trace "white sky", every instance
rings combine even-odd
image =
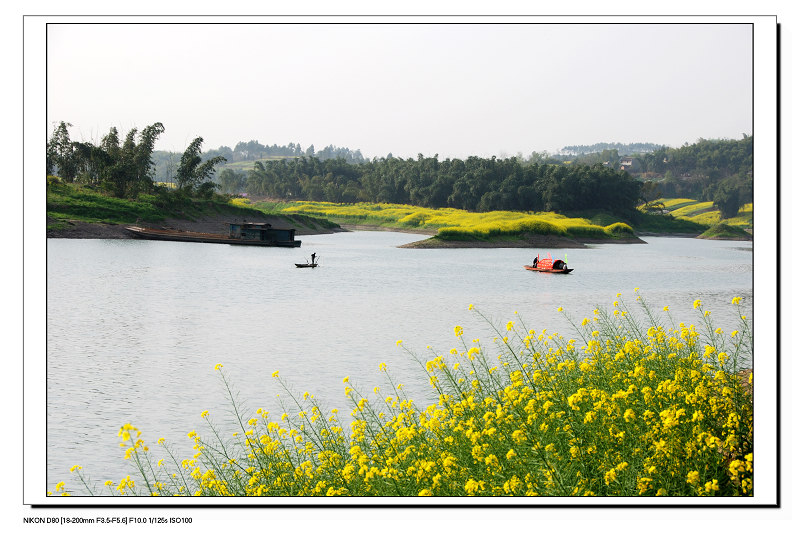
[[[434,155],[445,157],[528,155],[534,150],[555,152],[563,146],[601,142],[648,142],[677,146],[702,138],[737,138],[752,133],[752,26],[728,19],[729,24],[396,24],[166,24],[140,24],[70,23],[63,24],[49,24],[47,35],[47,122],[72,122],[72,139],[98,142],[114,125],[123,133],[160,121],[166,128],[155,148],[182,152],[196,135],[204,138],[203,151],[254,139],[266,145],[295,143],[320,149],[329,144],[361,150],[366,157]]]

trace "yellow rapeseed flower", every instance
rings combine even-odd
[[[687,475],[686,482],[692,485],[696,485],[700,480],[700,476],[698,471],[690,471]]]
[[[218,363],[214,366],[214,370],[219,370],[224,366],[220,363]]]
[[[456,337],[460,337],[463,333],[463,328],[460,326],[455,326],[454,328],[454,332]]]
[[[740,303],[741,299],[741,297],[734,297],[732,300],[732,304],[737,305]]]
[[[702,303],[700,299],[696,299],[693,303],[693,308],[696,309],[701,306],[702,306]]]
[[[276,377],[275,378],[279,377],[279,372],[280,371],[276,370],[272,373],[272,377]]]

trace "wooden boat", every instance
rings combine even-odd
[[[534,265],[523,265],[526,270],[549,273],[568,274],[574,270],[568,267],[565,261],[558,259],[553,260],[549,253],[547,257],[540,259],[537,255],[537,260]]]
[[[267,247],[300,247],[302,241],[294,239],[295,229],[284,229],[272,228],[271,224],[265,223],[231,223],[229,235],[178,230],[145,228],[136,226],[126,227],[128,231],[138,238],[153,240],[230,244],[231,245],[247,245]]]
[[[524,265],[524,268],[527,270],[540,272],[551,273],[567,274],[573,271],[573,268],[553,269],[554,268],[547,269],[539,267],[534,267],[530,265]]]
[[[320,265],[317,263],[295,263],[296,268],[314,268]]]

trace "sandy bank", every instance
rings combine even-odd
[[[647,242],[637,237],[632,237],[616,239],[576,239],[552,235],[531,235],[521,240],[495,240],[447,241],[435,237],[436,231],[431,229],[397,228],[375,225],[342,224],[343,228],[349,231],[386,231],[425,235],[429,238],[398,246],[399,248],[419,249],[474,248],[588,248],[589,244],[608,243],[622,243],[639,244]]]
[[[553,235],[531,235],[522,239],[514,240],[503,240],[485,241],[481,240],[461,241],[447,241],[434,237],[400,246],[402,248],[430,249],[451,248],[524,248],[579,249],[586,248],[593,244],[609,243],[642,244],[647,242],[637,237],[617,239],[576,239]]]
[[[342,229],[349,231],[378,231],[397,232],[433,236],[437,233],[435,230],[425,229],[400,227],[396,228],[377,225],[353,224],[341,224]]]

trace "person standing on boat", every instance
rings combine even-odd
[[[538,254],[535,259],[533,261],[532,265],[534,268],[537,267],[538,263]]]
[[[314,251],[311,256],[311,263],[312,265],[315,264],[316,253]]]

